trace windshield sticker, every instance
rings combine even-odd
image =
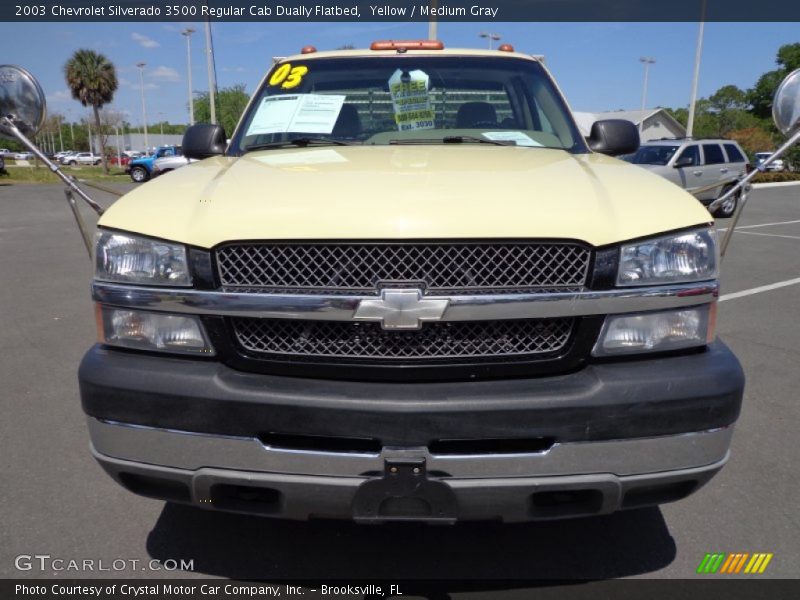
[[[277,95],[264,98],[255,115],[247,131],[246,136],[289,132],[298,133],[331,134],[343,106],[346,96],[342,95],[301,94],[297,95]]]
[[[494,141],[498,141],[515,142],[517,146],[521,146],[542,147],[543,145],[522,132],[516,131],[497,131],[495,132],[483,132],[482,135],[488,139]]]
[[[303,78],[308,72],[308,67],[302,65],[293,67],[290,63],[285,63],[278,67],[271,76],[268,82],[270,86],[279,86],[284,89],[292,89],[296,87],[301,83]]]
[[[434,112],[431,107],[429,92],[429,76],[421,70],[405,71],[398,68],[389,80],[389,88],[392,99],[395,121],[399,131],[405,131],[421,129],[431,129],[435,127],[434,120]]]

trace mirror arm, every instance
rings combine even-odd
[[[92,258],[92,244],[82,216],[79,210],[79,208],[75,200],[73,190],[67,187],[64,191],[66,198],[72,212],[81,234],[85,246],[89,255],[90,261]]]
[[[726,193],[714,201],[708,206],[708,210],[712,212],[718,208],[723,202],[743,188],[755,177],[762,171],[759,169],[755,169],[745,177],[739,180],[739,182]],[[742,211],[743,207],[746,202],[746,193],[742,200],[738,205],[722,241],[720,254],[723,258]],[[760,167],[764,168],[782,155],[800,140],[800,128],[788,140],[764,161]]]
[[[59,167],[52,162],[18,129],[12,120],[5,116],[0,116],[0,121],[13,135],[54,173],[75,193],[79,196],[99,215],[103,214],[104,210],[98,203],[93,200],[76,184],[74,180],[62,172]]]

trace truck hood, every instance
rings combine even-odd
[[[554,238],[579,240],[598,246],[710,222],[710,216],[700,203],[675,185],[636,166],[598,154],[574,155],[562,150],[475,145],[410,145],[406,146],[352,146],[271,150],[249,153],[242,157],[217,157],[195,163],[142,185],[116,202],[100,220],[100,225],[208,248],[230,240],[261,240],[420,239]]]

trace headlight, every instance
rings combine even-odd
[[[717,277],[718,263],[716,241],[716,230],[712,228],[705,228],[695,231],[643,241],[622,246],[617,279],[617,286],[626,286],[675,283],[685,283],[713,279]]]
[[[97,305],[97,319],[99,342],[109,345],[133,349],[210,356],[214,354],[213,348],[208,340],[201,322],[196,316],[180,315],[115,308]]]
[[[714,336],[716,304],[712,303],[698,307],[692,308],[658,312],[607,316],[599,338],[592,352],[593,356],[610,356],[674,350],[703,346],[712,341]]]
[[[174,286],[190,286],[192,282],[187,265],[186,250],[183,245],[138,236],[131,234],[99,230],[96,235],[95,278],[102,281],[139,284]]]

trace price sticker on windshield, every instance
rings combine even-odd
[[[308,67],[302,65],[294,66],[290,63],[284,63],[278,67],[270,77],[268,83],[269,85],[274,87],[279,86],[283,89],[292,89],[300,85],[304,76],[308,73]]]

